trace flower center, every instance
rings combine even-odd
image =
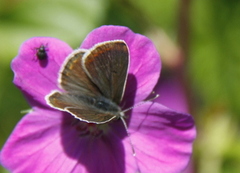
[[[103,135],[105,133],[106,133],[109,127],[107,123],[103,124],[99,124],[91,123],[84,122],[77,119],[74,119],[73,123],[72,121],[72,125],[78,132],[80,137],[81,136],[90,136],[99,137]]]

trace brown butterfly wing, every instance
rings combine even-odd
[[[129,64],[129,53],[128,48],[125,42],[121,40],[111,41],[105,42],[95,45],[91,50],[84,55],[82,64],[85,71],[91,79],[93,83],[97,85],[101,92],[103,96],[111,100],[117,104],[119,104],[123,96],[123,93],[125,89],[126,80],[127,76],[127,72]]]
[[[57,92],[50,93],[48,97],[48,102],[51,106],[60,110],[69,112],[71,114],[78,119],[89,123],[93,123],[100,124],[108,122],[115,118],[118,115],[107,111],[102,111],[98,109],[95,109],[90,102],[91,98],[91,97],[75,95],[70,94],[66,93],[62,93],[55,91]]]
[[[65,64],[64,64],[60,73],[59,80],[61,87],[66,91],[72,93],[80,94],[85,95],[83,94],[94,95],[100,95],[100,92],[96,85],[95,85],[87,75],[83,69],[82,64],[82,58],[86,51],[87,50],[85,50],[80,49],[75,51],[67,57]]]
[[[90,123],[102,124],[110,121],[115,118],[116,118],[116,115],[109,113],[105,113],[92,110],[89,110],[77,108],[73,108],[69,107],[70,108],[66,108],[66,112],[67,111],[73,115],[75,115],[75,117],[83,121]]]

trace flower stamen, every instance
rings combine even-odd
[[[88,123],[81,121],[77,119],[74,119],[73,123],[72,121],[72,126],[79,132],[79,136],[90,136],[99,137],[103,135],[107,130],[108,129],[108,125],[106,124],[102,124]]]

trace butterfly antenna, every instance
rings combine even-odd
[[[132,141],[130,137],[130,133],[129,133],[127,125],[125,119],[124,121],[124,116],[120,116],[120,118],[123,123],[125,129],[127,133],[128,138],[131,146],[133,156],[135,159],[136,164],[137,168],[137,172],[135,173],[141,173],[138,163],[136,158],[136,154]]]
[[[135,173],[141,173],[136,157],[136,152],[133,145],[132,141],[130,137],[130,133],[129,133],[127,125],[125,120],[124,119],[124,113],[134,108],[135,107],[137,107],[149,101],[151,101],[157,98],[158,96],[159,98],[159,94],[156,94],[154,97],[143,101],[133,106],[122,111],[122,116],[120,116],[120,118],[123,123],[125,129],[127,133],[127,137],[128,136],[132,151],[133,156],[135,159],[136,164],[137,168],[137,172]]]
[[[129,139],[129,140],[132,150],[133,155],[135,158],[136,154],[136,153],[131,140],[129,131],[128,130],[126,122],[123,117],[122,115],[121,117],[120,117],[122,122],[123,122],[124,127],[127,133],[127,135]]]
[[[140,102],[137,104],[122,111],[124,113],[134,108],[135,107],[141,106],[143,104],[149,101],[151,101],[159,97],[159,94],[156,94],[154,97]]]

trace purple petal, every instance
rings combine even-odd
[[[84,173],[104,173],[109,172],[120,173],[124,173],[125,168],[124,151],[120,138],[115,134],[111,133],[98,138],[91,136],[80,136],[76,128],[73,124],[74,117],[66,114],[63,117],[61,112],[57,111],[48,111],[40,109],[37,109],[37,111],[30,113],[23,118],[16,127],[3,148],[0,156],[1,164],[12,172],[18,172],[22,173],[29,172],[33,173],[38,172],[55,172],[64,173],[68,172],[77,173],[79,172]]]
[[[18,124],[5,144],[1,152],[1,159],[2,165],[8,169],[12,172],[44,172],[43,169],[48,166],[51,166],[51,162],[55,159],[57,153],[61,156],[60,149],[58,153],[55,152],[61,147],[59,139],[60,133],[59,134],[60,129],[61,117],[57,111],[45,111],[38,109],[39,110],[30,113],[23,118]]]
[[[124,149],[120,138],[115,134],[110,132],[106,135],[100,137],[86,136],[81,136],[77,135],[76,130],[72,128],[69,132],[69,123],[65,123],[62,129],[68,129],[68,131],[62,132],[62,139],[63,147],[65,152],[70,158],[75,159],[76,163],[73,172],[100,173],[112,172],[117,173],[124,173],[125,167],[125,162]],[[70,121],[70,117],[68,121],[65,118],[65,122]],[[66,163],[66,167],[68,167],[68,163]]]
[[[160,96],[153,101],[158,102],[168,107],[177,111],[184,112],[188,112],[189,109],[188,108],[186,97],[184,90],[184,88],[182,87],[180,82],[176,77],[172,76],[168,76],[164,78],[161,78],[158,83],[155,87],[154,91],[160,95]]]
[[[3,148],[0,157],[2,165],[13,172],[67,172],[98,173],[113,172],[117,173],[134,172],[137,168],[131,149],[126,133],[121,121],[113,122],[109,133],[98,138],[91,136],[79,136],[77,128],[73,124],[74,118],[66,113],[63,117],[61,112],[38,109],[36,111],[28,114],[18,124]],[[136,158],[139,166],[142,172],[169,172],[180,172],[186,165],[191,155],[192,145],[195,135],[195,130],[192,118],[189,115],[176,113],[158,104],[147,103],[134,109],[132,113],[133,116],[129,125],[129,130],[131,134],[131,139],[137,154]]]
[[[147,97],[152,91],[159,77],[160,73],[161,66],[160,59],[159,55],[155,47],[151,41],[146,37],[142,35],[132,32],[129,28],[121,26],[103,26],[94,30],[86,37],[81,46],[81,48],[89,49],[95,44],[101,42],[111,40],[118,40],[116,39],[124,40],[127,44],[129,48],[130,52],[130,66],[128,79],[125,94],[123,100],[127,101],[130,98],[134,97],[134,102],[138,103]]]
[[[142,172],[150,172],[155,173],[159,172],[164,173],[170,173],[181,172],[187,165],[189,161],[192,151],[192,144],[195,138],[196,134],[194,122],[191,116],[187,114],[183,114],[175,112],[159,104],[155,103],[147,103],[143,105],[133,109],[132,116],[129,126],[129,130],[131,134],[131,139],[134,147],[136,151],[136,157],[138,161],[139,166]],[[129,166],[126,168],[130,170],[125,172],[133,172],[133,164],[136,170],[136,164],[134,158],[129,154],[126,158],[126,162]],[[131,148],[128,139],[124,139],[124,145],[126,149],[126,153],[131,153]]]
[[[185,91],[182,85],[181,86],[181,82],[174,74],[172,75],[162,76],[159,81],[157,85],[155,87],[154,91],[160,95],[157,99],[154,100],[154,101],[162,104],[168,107],[177,111],[184,112],[188,112],[189,110],[187,103],[187,101]],[[193,165],[191,161],[190,161],[188,165],[184,171],[182,172],[186,173],[189,172],[193,172]]]
[[[62,113],[58,111],[48,111],[39,109],[35,112],[30,113],[24,117],[16,127],[3,148],[0,156],[1,164],[11,172],[15,172],[24,173],[29,172],[33,173],[50,172],[57,172],[61,173],[72,172],[72,173],[76,172],[88,173],[88,167],[84,164],[91,164],[92,168],[94,168],[93,163],[89,158],[89,150],[94,149],[89,138],[80,138],[76,130],[72,126],[72,121],[63,121]],[[95,153],[90,152],[91,156],[101,153],[101,149]],[[69,120],[73,120],[73,116],[67,115],[63,116],[70,116]],[[103,142],[100,147],[105,144]]]
[[[54,38],[42,37],[35,37],[30,39],[23,43],[16,58],[12,62],[12,69],[15,75],[14,80],[15,85],[23,92],[29,101],[31,105],[41,104],[46,106],[46,102],[44,96],[50,92],[50,91],[58,88],[57,80],[60,67],[66,57],[72,50],[67,44],[59,40]],[[42,45],[46,47],[47,58],[43,60],[38,59],[37,54],[38,48]]]

